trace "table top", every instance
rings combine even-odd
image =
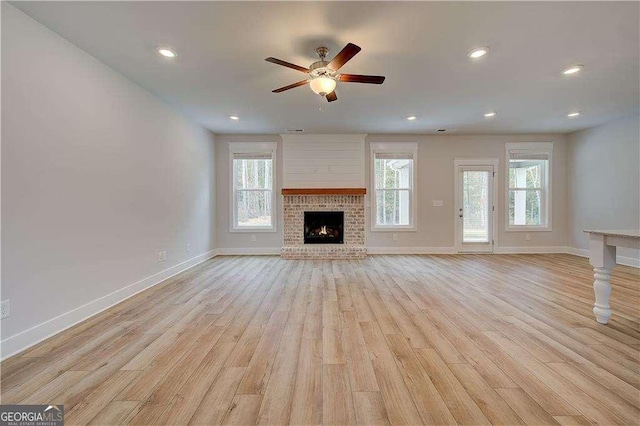
[[[608,236],[613,236],[625,238],[629,238],[640,239],[640,230],[585,230],[582,232],[593,234]]]

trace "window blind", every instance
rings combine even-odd
[[[270,153],[234,153],[233,155],[233,159],[237,159],[239,160],[243,159],[250,160],[268,160],[272,159],[272,154]]]
[[[413,159],[413,154],[411,153],[375,153],[375,159],[404,159],[408,160]]]
[[[548,152],[543,152],[521,151],[509,151],[509,159],[514,160],[549,160],[550,156]]]

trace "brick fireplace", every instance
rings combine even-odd
[[[364,197],[366,192],[364,188],[312,188],[308,189],[283,189],[284,243],[281,252],[282,259],[358,259],[366,257],[367,251],[364,244],[365,232],[365,204]],[[305,211],[307,216],[322,217],[317,214],[309,214],[315,212],[320,213],[343,212],[342,243],[335,240],[328,244],[319,243],[308,238],[305,245]],[[335,217],[338,215],[325,215]]]

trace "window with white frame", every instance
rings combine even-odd
[[[275,230],[275,196],[274,192],[275,162],[276,144],[254,143],[243,143],[235,142],[229,144],[231,164],[231,201],[232,231],[271,231]]]
[[[553,147],[553,143],[526,143],[522,144],[506,144],[506,151],[508,171],[507,176],[507,230],[550,230],[551,224],[550,204],[551,196],[551,163]]]
[[[415,192],[417,153],[417,143],[371,143],[371,152],[372,198],[372,230],[396,230],[401,229],[414,230],[416,206]]]

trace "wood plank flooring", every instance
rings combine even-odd
[[[640,271],[620,266],[613,271],[612,317],[608,326],[597,324],[592,313],[592,270],[586,259],[565,255],[469,255],[403,256],[372,256],[362,261],[286,261],[274,256],[219,257],[199,265],[1,363],[1,404],[65,404],[65,424],[270,424],[409,424],[505,424],[638,424],[640,417]]]

